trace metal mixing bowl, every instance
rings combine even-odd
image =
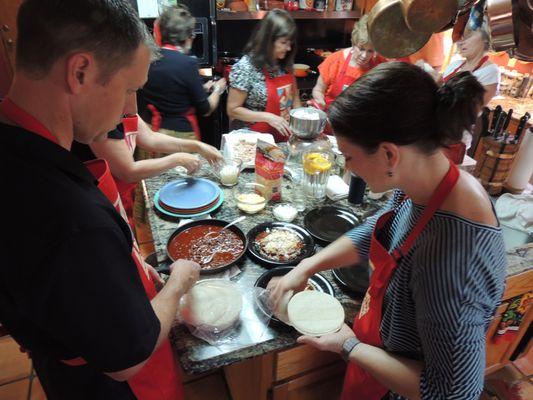
[[[302,139],[312,139],[318,137],[324,130],[327,119],[326,113],[313,107],[303,107],[292,109],[289,114],[290,120],[289,124],[293,134]],[[302,114],[307,115],[313,114],[318,115],[318,119],[310,119],[301,117]]]

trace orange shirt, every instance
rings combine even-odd
[[[328,87],[325,94],[327,96],[329,95],[334,83],[341,71],[345,61],[344,49],[336,52],[327,57],[318,67],[322,79],[327,86]],[[369,68],[354,67],[349,65],[346,72],[346,76],[352,77],[356,80],[360,78],[364,74],[377,65],[387,60],[378,55],[372,60]]]

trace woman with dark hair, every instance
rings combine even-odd
[[[230,89],[227,105],[227,113],[232,120],[232,128],[235,129],[247,126],[254,131],[272,133],[277,141],[286,141],[290,135],[288,121],[290,109],[301,106],[297,91],[296,81],[293,74],[293,66],[295,53],[296,27],[293,19],[285,10],[274,9],[265,16],[254,32],[245,49],[246,54],[234,65],[230,74]]]
[[[459,73],[440,88],[428,74],[416,66],[405,63],[392,62],[379,65],[362,77],[339,96],[330,109],[330,120],[348,168],[366,181],[373,192],[395,189],[391,200],[386,208],[315,255],[303,261],[275,286],[272,296],[276,305],[287,291],[302,288],[310,276],[323,270],[368,262],[373,270],[368,290],[352,328],[345,325],[340,331],[318,338],[303,336],[297,340],[325,350],[341,353],[349,363],[341,399],[378,400],[384,398],[435,399],[477,399],[482,392],[485,361],[485,339],[488,326],[504,289],[505,251],[501,230],[487,194],[473,176],[461,171],[441,151],[449,143],[460,139],[463,130],[470,127],[482,103],[484,89],[469,72]]]
[[[197,115],[206,116],[212,113],[218,106],[221,94],[226,90],[226,79],[221,79],[212,85],[213,92],[208,96],[205,89],[211,89],[211,84],[203,87],[195,59],[187,55],[190,51],[194,37],[195,20],[186,7],[180,5],[175,7],[169,7],[164,10],[156,22],[154,35],[161,48],[162,58],[151,65],[147,82],[139,93],[139,108],[141,117],[148,123],[157,120],[160,125],[160,131],[174,137],[185,139],[202,139],[198,124]]]

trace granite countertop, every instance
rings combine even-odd
[[[248,358],[262,355],[274,351],[279,351],[294,346],[299,333],[289,327],[270,324],[263,336],[261,342],[238,350],[225,350],[221,347],[215,347],[191,335],[184,325],[176,325],[172,332],[172,342],[183,369],[189,373],[200,373],[210,371]],[[164,218],[154,210],[153,199],[156,192],[165,184],[178,178],[178,174],[171,170],[158,176],[142,182],[144,195],[148,210],[148,216],[152,231],[158,262],[161,266],[170,264],[166,254],[166,243],[169,237],[177,227],[179,221]],[[520,248],[509,251],[508,275],[514,275],[531,268],[533,264],[533,243]],[[359,309],[362,298],[357,298],[340,288],[330,271],[326,271],[321,273],[333,286],[337,298],[345,308],[347,320],[352,321]],[[259,276],[267,270],[247,257],[240,266],[241,273],[231,279],[242,287],[252,287]],[[325,203],[351,209],[361,221],[372,215],[385,204],[386,199],[377,201],[365,199],[362,205],[352,206],[345,200],[334,202],[326,199]],[[236,206],[234,198],[235,188],[224,188],[225,201],[221,207],[212,214],[213,218],[231,221],[243,214]],[[260,213],[250,216],[238,225],[245,233],[260,223],[274,220],[272,212],[273,203],[269,203]],[[284,180],[282,192],[283,201],[291,202],[292,192],[292,182]],[[256,178],[253,171],[243,171],[239,182],[252,181]],[[217,181],[208,168],[204,166],[197,176]],[[303,213],[298,214],[293,223],[303,226]],[[307,211],[314,207],[308,207]]]
[[[528,98],[514,98],[507,96],[500,95],[495,97],[486,105],[492,110],[498,105],[502,106],[503,110],[507,112],[509,109],[513,109],[513,119],[519,120],[523,114],[524,115],[527,112],[531,113],[533,110],[533,100]]]

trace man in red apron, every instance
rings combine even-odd
[[[267,95],[267,99],[265,112],[283,117],[287,122],[289,119],[289,113],[293,106],[296,87],[296,80],[292,73],[275,77],[271,77],[268,71],[264,69],[264,73]],[[272,133],[276,142],[282,142],[287,141],[289,137],[265,122],[256,122],[249,128],[255,131],[263,133]]]
[[[383,301],[388,285],[400,259],[407,254],[431,218],[444,202],[454,187],[459,177],[459,171],[454,164],[450,164],[450,169],[433,194],[420,218],[402,246],[389,252],[378,239],[378,237],[387,237],[383,230],[394,215],[394,210],[385,213],[377,220],[371,239],[369,258],[370,265],[373,270],[369,287],[361,305],[361,309],[353,324],[353,333],[332,334],[319,338],[304,336],[297,340],[301,343],[312,344],[320,349],[343,352],[349,363],[345,378],[341,400],[380,400],[391,390],[385,387],[359,365],[352,361],[350,354],[359,343],[382,348],[383,344],[380,333]],[[331,345],[331,341],[338,344]],[[344,336],[339,338],[335,336]]]
[[[8,255],[1,268],[0,321],[12,335],[32,356],[37,373],[49,399],[156,399],[179,400],[183,395],[179,374],[167,336],[174,320],[179,299],[198,278],[199,265],[181,261],[162,290],[157,294],[149,267],[142,260],[130,229],[117,210],[123,211],[118,192],[105,161],[95,161],[87,165],[93,176],[69,151],[72,140],[88,143],[106,135],[123,115],[135,110],[135,90],[145,82],[151,55],[149,38],[142,23],[126,1],[100,2],[81,1],[53,6],[34,0],[26,0],[18,15],[17,70],[8,96],[0,105],[2,168],[13,171],[5,182],[13,191],[13,196],[2,199],[2,206],[19,213],[18,224],[8,224],[15,237],[2,244],[2,252]],[[39,229],[22,234],[20,226],[30,226],[31,200],[39,209]],[[121,61],[102,79],[103,65],[111,65],[114,55]],[[110,35],[124,54],[113,48],[102,47]],[[57,54],[41,47],[49,44],[66,52]],[[72,26],[80,26],[80,32],[72,32]],[[82,37],[74,40],[64,32]],[[105,20],[91,18],[95,13]],[[98,49],[104,54],[95,55],[94,48]],[[120,20],[120,27],[110,22]],[[78,48],[82,42],[88,49]],[[43,45],[42,36],[49,38]],[[47,29],[46,35],[38,29]]]

